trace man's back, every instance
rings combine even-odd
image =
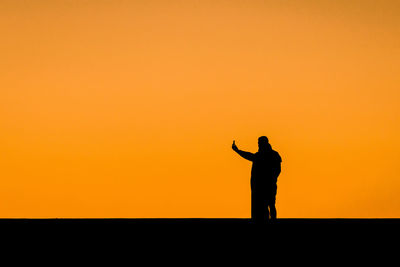
[[[264,151],[259,151],[254,154],[254,158],[251,173],[251,181],[253,189],[257,188],[262,187],[266,189],[272,186],[276,185],[277,179],[280,173],[281,169],[281,158],[278,152],[271,149]]]

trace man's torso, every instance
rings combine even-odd
[[[281,160],[279,153],[273,150],[268,151],[260,152],[255,153],[255,157],[253,163],[251,173],[251,185],[252,189],[269,190],[276,189],[276,184],[279,173],[280,168]]]

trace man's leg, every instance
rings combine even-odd
[[[256,192],[252,191],[251,196],[251,217],[253,221],[258,221],[261,219],[260,216],[261,215],[260,210],[260,203],[258,194]]]
[[[264,200],[262,204],[263,206],[263,211],[262,209],[263,215],[262,213],[263,217],[263,221],[267,221],[269,220],[269,216],[268,203]]]
[[[276,219],[277,215],[276,206],[275,208],[275,203],[270,205],[269,204],[270,211],[271,219]]]
[[[263,221],[268,220],[269,216],[268,208],[268,204],[266,200],[264,195],[260,192],[256,193],[252,191],[251,196],[251,216],[253,221]]]
[[[271,192],[271,194],[268,201],[269,203],[269,207],[270,211],[271,219],[276,219],[277,217],[277,213],[275,205],[276,199],[277,186],[273,186]]]
[[[256,220],[257,213],[256,212],[256,197],[254,192],[252,190],[251,195],[251,218],[253,221]]]

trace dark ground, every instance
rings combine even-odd
[[[251,260],[260,257],[268,262],[269,257],[277,258],[281,261],[300,260],[304,263],[318,256],[326,257],[325,260],[340,262],[350,258],[368,260],[376,257],[381,261],[399,253],[400,219],[280,219],[264,224],[256,224],[248,219],[0,219],[0,241],[15,252],[24,249],[42,251],[45,255],[60,253],[68,259],[65,254],[72,256],[77,252],[91,255],[97,259],[101,256],[110,255],[111,251],[123,252],[133,257],[132,261],[144,257],[149,263],[163,257],[178,259],[185,257],[204,262],[211,257],[236,261],[240,259]],[[191,266],[193,262],[189,261],[186,265]],[[87,254],[94,250],[94,254]]]
[[[319,239],[324,237],[335,238],[367,237],[384,238],[399,237],[400,229],[400,219],[278,219],[272,222],[262,223],[255,223],[248,219],[0,219],[0,234],[7,234],[38,234],[54,236],[64,236],[68,238],[75,236],[80,238],[85,237],[99,237],[100,232],[102,237],[116,238],[120,237],[153,238],[171,237],[178,238],[235,238],[259,238],[263,237],[274,238],[314,238]]]

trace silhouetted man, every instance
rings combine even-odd
[[[276,213],[275,203],[277,188],[277,179],[281,171],[281,163],[282,161],[279,153],[273,150],[266,136],[261,136],[258,140],[259,151],[253,154],[245,151],[239,150],[234,141],[233,140],[232,149],[242,157],[253,162],[251,173],[251,216],[253,220],[260,221],[269,220],[269,214],[271,219],[276,219]]]

